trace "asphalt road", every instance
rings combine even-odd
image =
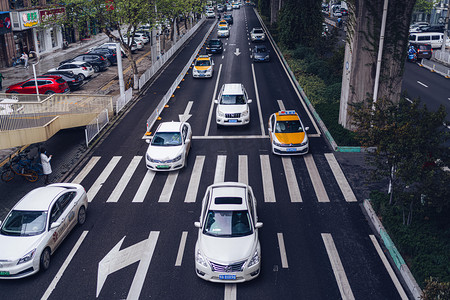
[[[147,119],[188,60],[214,21],[209,20],[149,88],[145,94],[99,144],[71,178],[92,167],[80,181],[90,197],[86,224],[76,227],[52,257],[52,263],[49,271],[21,280],[0,281],[0,288],[3,299],[181,299],[401,299],[399,294],[373,243],[371,230],[358,202],[348,202],[338,183],[342,178],[334,174],[327,159],[332,153],[298,96],[269,42],[264,43],[271,49],[272,59],[269,63],[253,64],[250,59],[249,31],[260,24],[251,7],[233,11],[234,21],[229,39],[223,39],[226,51],[221,55],[214,55],[215,73],[212,79],[193,79],[190,71],[161,115],[162,121],[178,120],[189,102],[193,101],[190,120],[194,136],[187,167],[179,172],[154,174],[146,169],[144,158],[147,145],[143,139]],[[225,181],[237,181],[243,171],[257,198],[259,218],[265,225],[260,231],[262,254],[262,269],[259,278],[243,284],[214,284],[198,279],[194,269],[194,249],[197,231],[193,224],[200,216],[200,203],[207,186],[212,184],[215,176],[223,176]],[[280,102],[288,109],[295,109],[310,128],[310,155],[283,159],[271,154],[266,126],[270,114],[280,109]],[[213,99],[215,91],[224,83],[243,82],[251,99],[251,122],[247,127],[219,128],[215,126]],[[197,195],[186,202],[186,190],[195,188]],[[194,171],[202,174],[196,190],[193,178]],[[143,188],[146,192],[143,198],[134,198]],[[135,170],[131,170],[132,161],[139,161]],[[239,168],[241,161],[247,161],[247,168]],[[288,164],[293,164],[294,173],[289,172]],[[223,173],[217,164],[224,161]],[[297,186],[301,196],[294,196]],[[198,165],[203,158],[203,168]],[[182,243],[184,234],[187,243]]]

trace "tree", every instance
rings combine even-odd
[[[436,279],[437,278],[430,277],[430,278],[425,280],[426,284],[427,284],[425,288],[424,288],[422,292],[421,299],[426,300],[450,299],[450,282],[441,282]]]
[[[390,204],[396,204],[402,209],[404,216],[403,224],[409,225],[412,221],[414,207],[418,205],[426,194],[431,202],[438,206],[447,207],[449,200],[445,198],[448,186],[437,186],[429,181],[442,170],[440,159],[447,156],[447,150],[444,145],[448,140],[448,135],[443,129],[442,125],[445,121],[446,113],[445,109],[442,105],[436,112],[431,112],[417,100],[410,103],[403,98],[398,104],[383,97],[375,103],[371,100],[358,104],[353,111],[352,115],[358,138],[363,146],[376,148],[367,155],[368,163],[372,166],[371,173],[371,178],[377,180],[384,178],[388,179],[390,184]],[[430,199],[435,196],[439,197]]]
[[[416,3],[413,10],[417,12],[431,13],[431,11],[436,4],[440,2],[439,0],[416,0]]]

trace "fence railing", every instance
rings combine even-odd
[[[109,110],[105,109],[94,119],[87,125],[85,129],[86,145],[89,146],[89,144],[98,134],[109,122],[109,116],[108,111]]]
[[[115,100],[116,106],[116,113],[119,113],[123,108],[132,98],[132,88],[129,88],[125,93],[124,97],[123,97],[120,95],[117,96]]]
[[[441,75],[447,77],[445,78],[450,78],[450,68],[430,60],[424,59],[422,59],[421,64],[424,67],[428,69],[433,72],[435,72]]]
[[[440,62],[445,63],[450,65],[450,52],[446,51],[439,50],[435,50],[432,55],[434,59]]]

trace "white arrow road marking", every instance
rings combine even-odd
[[[127,299],[138,299],[146,276],[159,235],[159,231],[151,231],[149,235],[148,239],[144,240],[125,249],[119,250],[125,238],[125,235],[99,263],[97,281],[97,288],[96,297],[98,297],[103,286],[109,274],[113,273],[134,263],[140,261],[131,286]]]
[[[233,53],[237,56],[238,56],[242,53],[239,52],[239,48],[236,48],[236,51]]]
[[[429,87],[425,84],[419,81],[416,82],[423,86],[427,88]]]
[[[184,115],[179,115],[179,118],[180,122],[187,122],[192,115],[190,113],[191,107],[192,109],[193,101],[189,101],[187,105],[183,114]]]

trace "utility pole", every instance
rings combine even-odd
[[[443,40],[442,49],[441,47],[442,52],[444,52],[446,47],[446,43],[448,38],[449,22],[450,12],[450,0],[449,3],[447,5],[447,15],[445,19],[445,27]]]

